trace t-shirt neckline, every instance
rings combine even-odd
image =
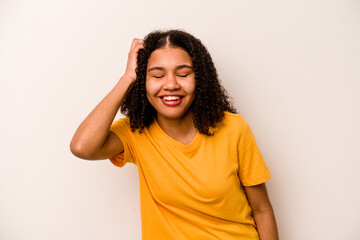
[[[201,141],[202,135],[198,130],[192,141],[188,144],[184,144],[174,139],[167,134],[158,124],[157,120],[155,118],[154,120],[154,124],[153,124],[155,132],[155,133],[161,140],[162,141],[166,142],[167,144],[180,150],[184,152],[189,152],[195,150],[199,145]]]

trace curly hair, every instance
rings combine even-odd
[[[217,123],[221,122],[224,117],[224,111],[235,113],[236,111],[229,100],[226,90],[222,87],[218,78],[217,72],[211,57],[205,46],[201,42],[201,41],[190,34],[180,30],[170,30],[168,31],[155,31],[148,34],[144,39],[144,43],[145,47],[138,52],[137,67],[136,71],[137,78],[133,86],[125,98],[119,110],[130,119],[130,126],[133,132],[138,129],[140,134],[144,128],[149,126],[155,119],[157,112],[147,99],[145,83],[146,79],[146,73],[148,60],[152,52],[160,48],[168,47],[178,47],[184,49],[190,56],[193,62],[196,83],[195,90],[195,98],[190,108],[193,113],[194,126],[200,133],[209,136],[214,134],[210,131],[210,127],[215,127]]]

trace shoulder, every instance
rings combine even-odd
[[[118,119],[113,122],[111,126],[112,128],[116,127],[117,128],[122,128],[120,127],[131,129],[130,126],[130,119],[127,117],[122,117]]]
[[[122,117],[124,118],[120,118],[112,123],[110,130],[116,133],[120,133],[121,132],[130,136],[137,137],[141,137],[145,134],[142,133],[148,133],[153,126],[154,124],[154,122],[151,123],[150,126],[145,127],[140,133],[139,130],[140,129],[133,129],[131,128],[130,119],[127,117]]]
[[[244,125],[248,125],[247,124],[246,120],[241,116],[243,115],[228,112],[224,112],[224,119],[222,120],[223,124],[228,125],[226,126],[239,127]]]
[[[224,112],[224,117],[221,122],[219,122],[213,130],[215,135],[218,134],[224,133],[230,135],[237,135],[241,133],[244,126],[248,126],[244,118],[239,114],[232,113],[228,112]]]
[[[117,120],[112,123],[114,124],[119,124],[130,125],[130,122],[129,118],[125,117],[121,117],[123,118],[120,118]]]
[[[130,123],[129,118],[119,118],[119,119],[113,122],[110,128],[110,130],[116,133],[122,132],[126,131],[125,132],[131,131]]]

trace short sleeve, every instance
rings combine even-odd
[[[134,156],[134,150],[133,145],[131,139],[131,134],[132,134],[128,118],[120,118],[120,119],[114,122],[111,126],[110,131],[114,132],[119,138],[121,141],[124,147],[124,151],[121,153],[109,159],[115,166],[119,167],[123,167],[128,162],[136,164]]]
[[[256,143],[255,138],[249,126],[246,121],[242,118],[241,127],[241,132],[238,149],[239,159],[239,177],[242,185],[247,186],[252,186],[260,184],[265,182],[269,179],[271,175],[269,170]]]

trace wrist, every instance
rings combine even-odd
[[[117,91],[123,92],[125,95],[126,96],[127,94],[131,89],[135,81],[134,82],[133,78],[132,78],[125,74],[120,78],[115,86],[114,90]]]
[[[130,74],[126,73],[119,79],[122,79],[122,81],[125,81],[130,83],[131,84],[135,82],[136,80],[136,74],[134,75],[135,74]]]
[[[120,85],[125,86],[123,85],[130,87],[132,86],[136,79],[133,78],[125,74],[126,75],[124,75],[120,78],[118,83],[120,83]]]

